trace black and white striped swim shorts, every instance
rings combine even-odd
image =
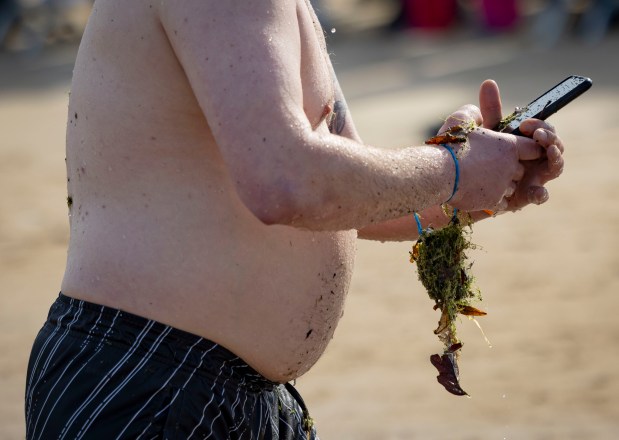
[[[34,342],[28,369],[25,402],[27,439],[231,439],[317,439],[316,432],[302,400],[292,386],[274,383],[261,376],[241,359],[216,343],[157,322],[111,308],[74,299],[61,294],[52,306],[47,320]]]

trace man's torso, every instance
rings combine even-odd
[[[226,346],[271,380],[284,381],[291,379],[308,370],[324,351],[341,316],[353,264],[355,232],[313,232],[282,226],[266,226],[253,216],[238,197],[220,151],[160,23],[156,6],[146,1],[98,0],[83,40],[74,73],[67,133],[67,162],[71,231],[67,269],[62,287],[64,294],[138,314],[204,337]],[[305,0],[298,0],[297,6],[301,43],[304,108],[309,121],[319,130],[327,130],[323,109],[333,102],[332,80],[320,30]]]

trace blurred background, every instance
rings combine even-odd
[[[480,319],[491,348],[473,323],[463,319],[458,330],[465,344],[460,362],[462,386],[472,398],[452,397],[437,382],[429,357],[443,348],[432,332],[439,318],[407,258],[411,243],[379,243],[359,241],[356,267],[345,315],[326,354],[298,384],[324,439],[619,439],[619,321],[614,313],[619,309],[619,161],[616,114],[619,101],[619,0],[313,0],[326,34],[331,57],[363,141],[384,148],[421,144],[449,113],[465,103],[476,103],[479,84],[486,78],[496,79],[502,90],[505,113],[527,103],[572,73],[592,77],[594,88],[551,118],[567,146],[565,174],[549,186],[551,198],[547,204],[475,224],[472,240],[481,247],[470,255],[488,316]],[[74,58],[92,4],[91,0],[0,0],[0,263],[0,439],[23,439],[23,389],[30,345],[58,291],[65,263],[68,235],[64,158],[66,114]]]

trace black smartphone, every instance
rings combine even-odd
[[[574,75],[567,78],[534,100],[525,107],[516,109],[513,113],[502,120],[495,130],[516,135],[522,135],[519,129],[520,124],[526,119],[533,118],[544,120],[553,114],[586,91],[592,86],[592,82],[590,78]]]

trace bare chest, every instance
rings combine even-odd
[[[327,50],[325,38],[320,24],[308,0],[298,0],[298,18],[301,41],[301,78],[303,85],[303,104],[304,110],[313,128],[317,129],[333,110],[334,96],[334,83],[330,59]]]

